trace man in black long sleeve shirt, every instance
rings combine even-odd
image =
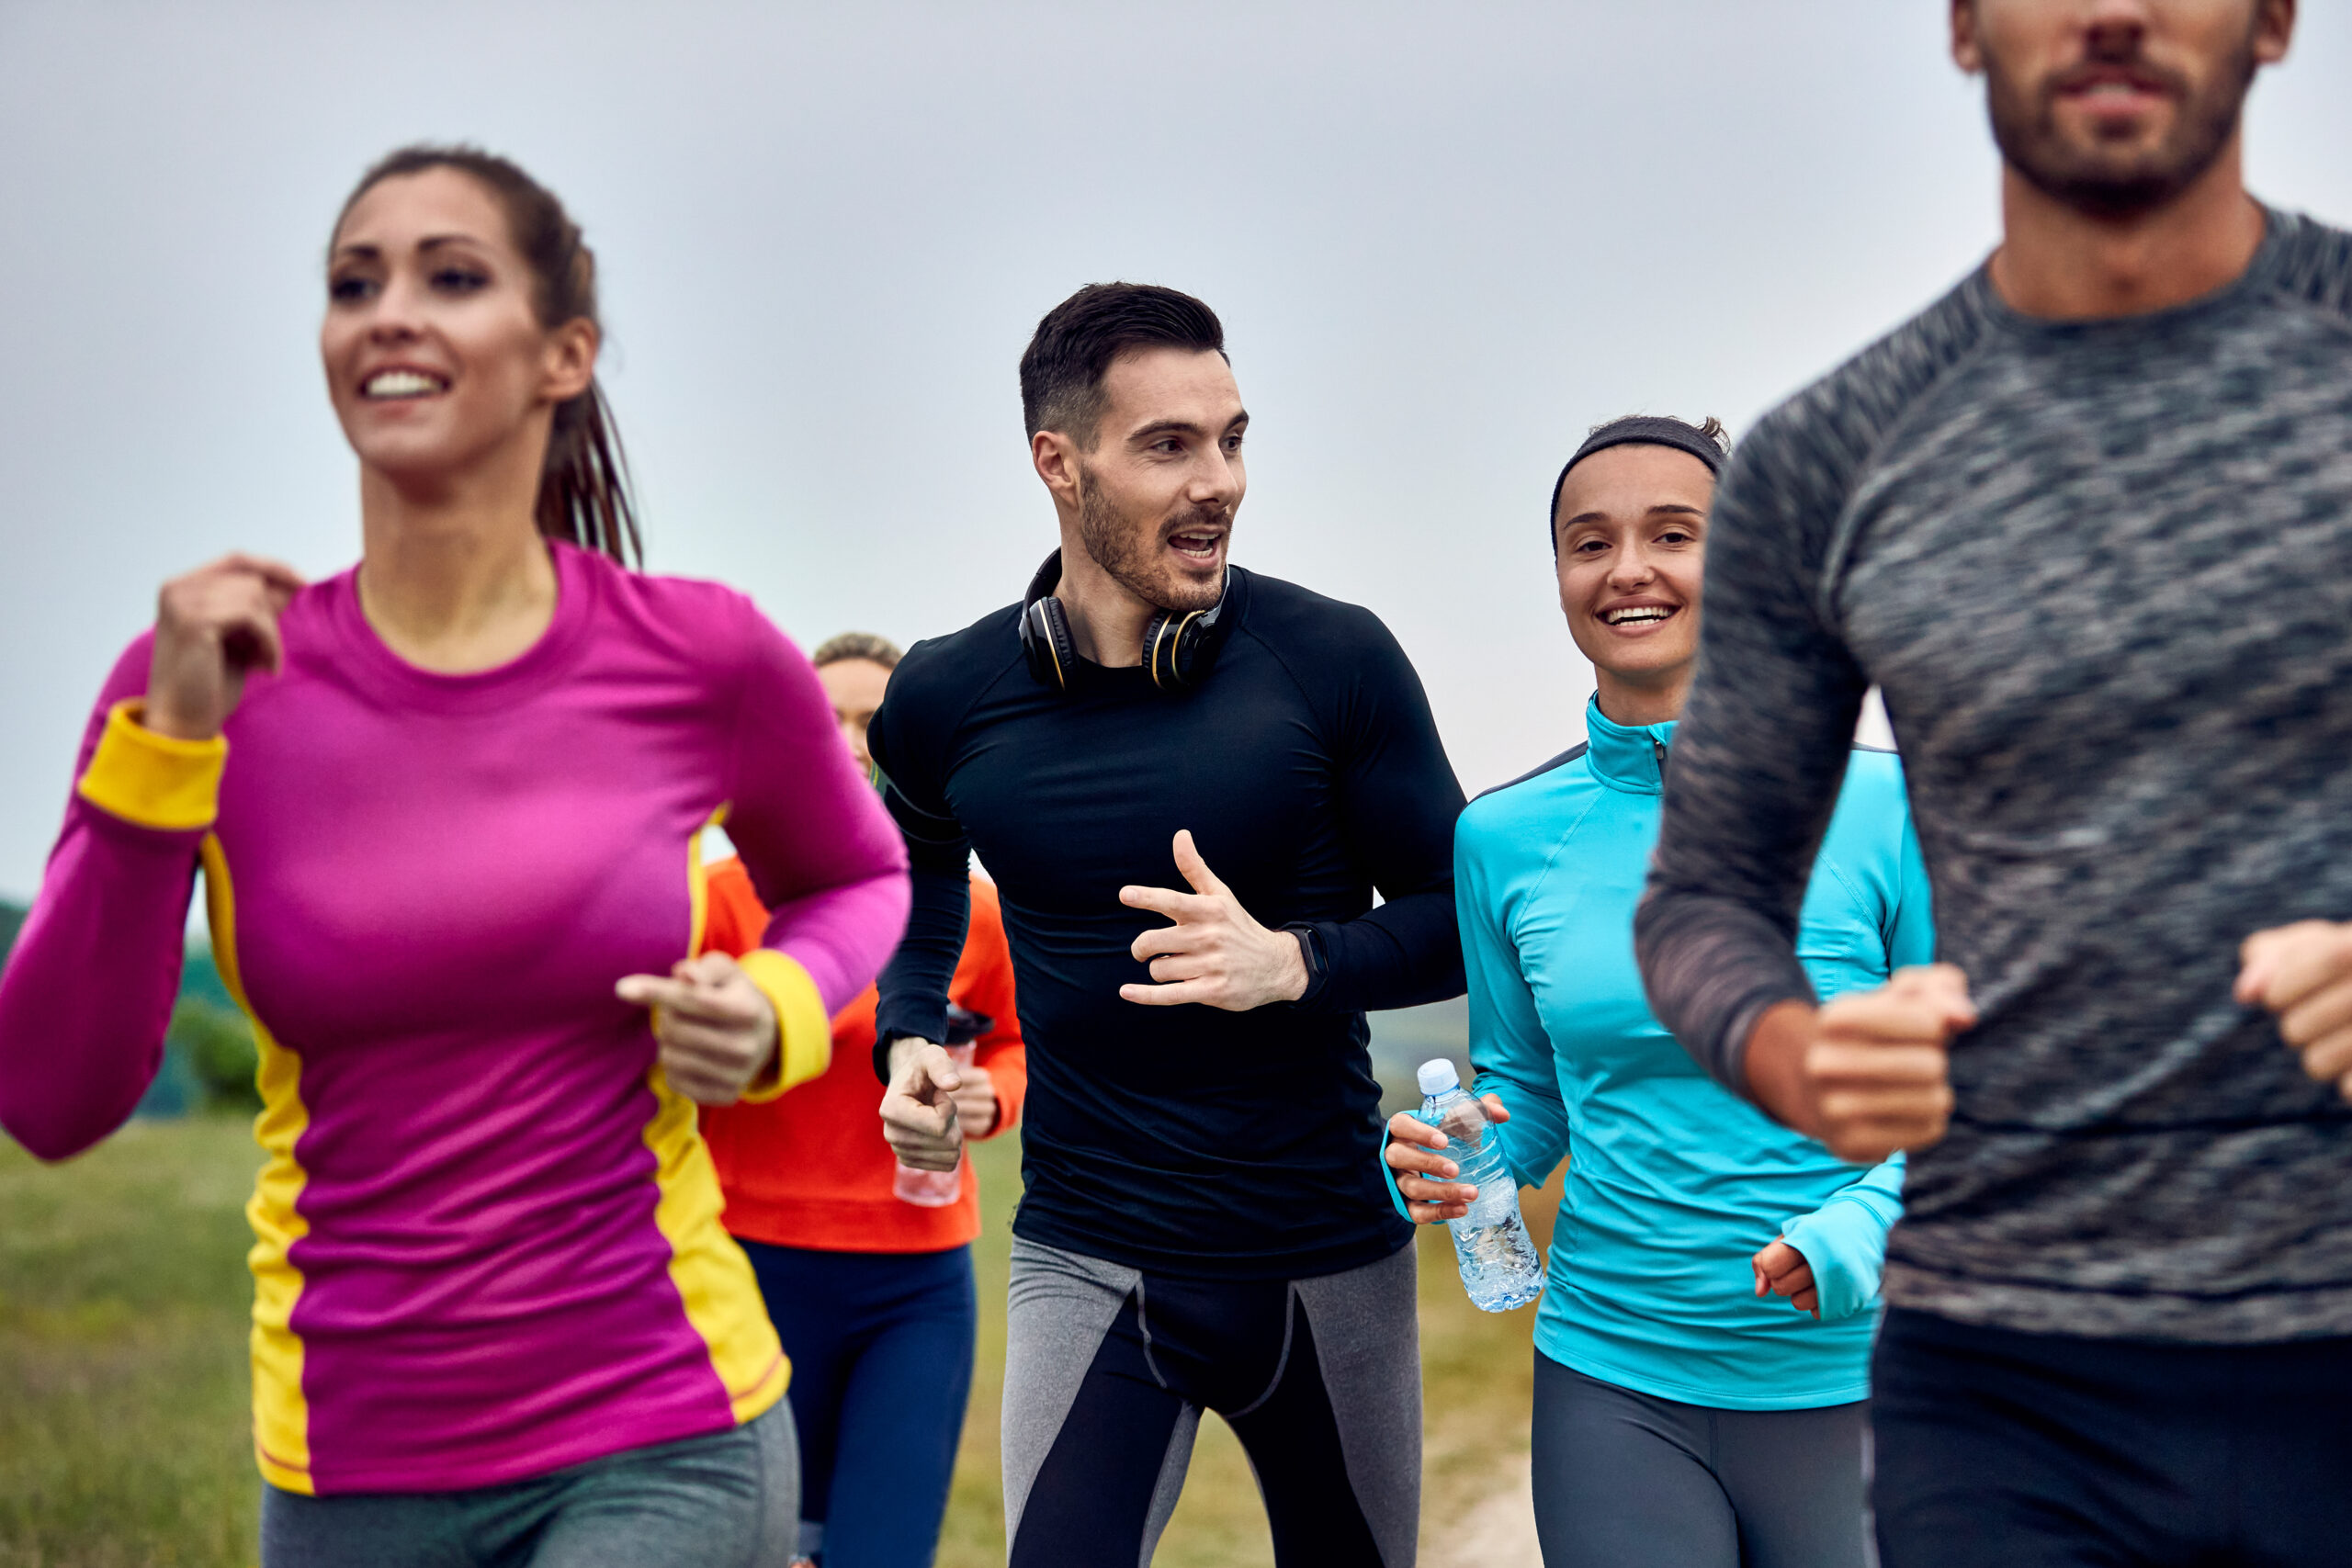
[[[882,979],[876,1050],[892,1140],[913,1163],[952,1159],[953,1117],[937,1113],[953,1070],[935,1045],[966,918],[967,857],[975,849],[1001,891],[1031,1066],[1005,1401],[1006,1511],[1014,1562],[1136,1562],[1172,1506],[1200,1408],[1225,1412],[1252,1454],[1283,1559],[1408,1563],[1417,1515],[1419,1401],[1409,1229],[1390,1207],[1378,1168],[1379,1120],[1363,1012],[1458,995],[1464,987],[1452,895],[1451,837],[1463,801],[1412,667],[1373,614],[1226,564],[1246,423],[1214,315],[1186,296],[1116,284],[1083,290],[1044,321],[1022,368],[1035,461],[1060,512],[1063,545],[1019,604],[908,653],[869,739],[915,861],[915,908],[906,941]]]

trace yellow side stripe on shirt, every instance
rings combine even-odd
[[[253,1026],[259,1056],[257,1083],[264,1107],[255,1122],[255,1137],[268,1156],[246,1210],[256,1240],[248,1259],[255,1284],[250,1346],[256,1460],[264,1480],[284,1491],[312,1494],[307,1406],[302,1382],[304,1347],[289,1323],[305,1280],[290,1259],[290,1247],[309,1231],[297,1205],[308,1178],[293,1152],[309,1122],[300,1092],[300,1057],[277,1042],[253,1009],[243,987],[237,950],[233,889],[224,852],[216,835],[207,834],[200,850],[215,961],[224,984]]]

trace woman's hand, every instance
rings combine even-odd
[[[153,732],[181,739],[200,740],[216,737],[242,697],[246,675],[256,668],[275,673],[283,667],[283,649],[277,620],[304,580],[289,567],[266,558],[234,553],[165,583],[161,592],[141,724]]]
[[[1396,1174],[1396,1184],[1413,1223],[1427,1224],[1464,1217],[1477,1193],[1476,1185],[1452,1180],[1460,1173],[1456,1163],[1437,1152],[1449,1145],[1445,1135],[1410,1112],[1401,1111],[1391,1117],[1383,1158]],[[1507,1122],[1510,1115],[1498,1097],[1490,1093],[1479,1098],[1489,1122]]]
[[[698,1104],[718,1107],[735,1103],[778,1049],[778,1023],[773,1005],[729,955],[709,953],[674,964],[670,977],[634,974],[616,982],[616,992],[624,1001],[653,1008],[659,1066],[672,1088]]]
[[[1784,1240],[1774,1239],[1752,1257],[1751,1265],[1755,1277],[1754,1294],[1760,1298],[1769,1293],[1787,1298],[1793,1308],[1820,1319],[1819,1297],[1813,1271],[1804,1255]]]

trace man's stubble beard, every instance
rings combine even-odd
[[[1138,598],[1160,609],[1180,612],[1202,611],[1213,607],[1223,594],[1223,579],[1204,585],[1192,582],[1156,561],[1160,538],[1195,522],[1230,521],[1219,513],[1199,509],[1188,512],[1170,528],[1136,526],[1114,504],[1080,463],[1080,536],[1084,551],[1104,573]]]
[[[2118,165],[2095,154],[2086,157],[2063,141],[2056,129],[2052,96],[2036,96],[2006,73],[1989,51],[1985,57],[1988,110],[1995,140],[2006,162],[2036,188],[2076,211],[2102,219],[2129,219],[2164,206],[2201,177],[2217,160],[2239,125],[2244,102],[2256,69],[2252,30],[2240,48],[2201,93],[2182,97],[2172,132],[2153,151]],[[2154,72],[2136,52],[2102,62],[2133,66],[2177,83],[2174,73]]]

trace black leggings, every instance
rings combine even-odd
[[[1787,1410],[1737,1411],[1684,1404],[1629,1390],[1579,1373],[1538,1352],[1536,1356],[1532,1461],[1536,1519],[1545,1568],[1861,1568],[1869,1561],[1864,1494],[1867,1402]]]
[[[1227,1282],[1151,1275],[1024,1242],[1015,1243],[1004,1414],[1005,1486],[1011,1568],[1131,1568],[1148,1558],[1181,1492],[1201,1410],[1222,1414],[1248,1452],[1267,1508],[1278,1563],[1400,1568],[1411,1563],[1418,1517],[1419,1409],[1412,1251],[1323,1279]]]

